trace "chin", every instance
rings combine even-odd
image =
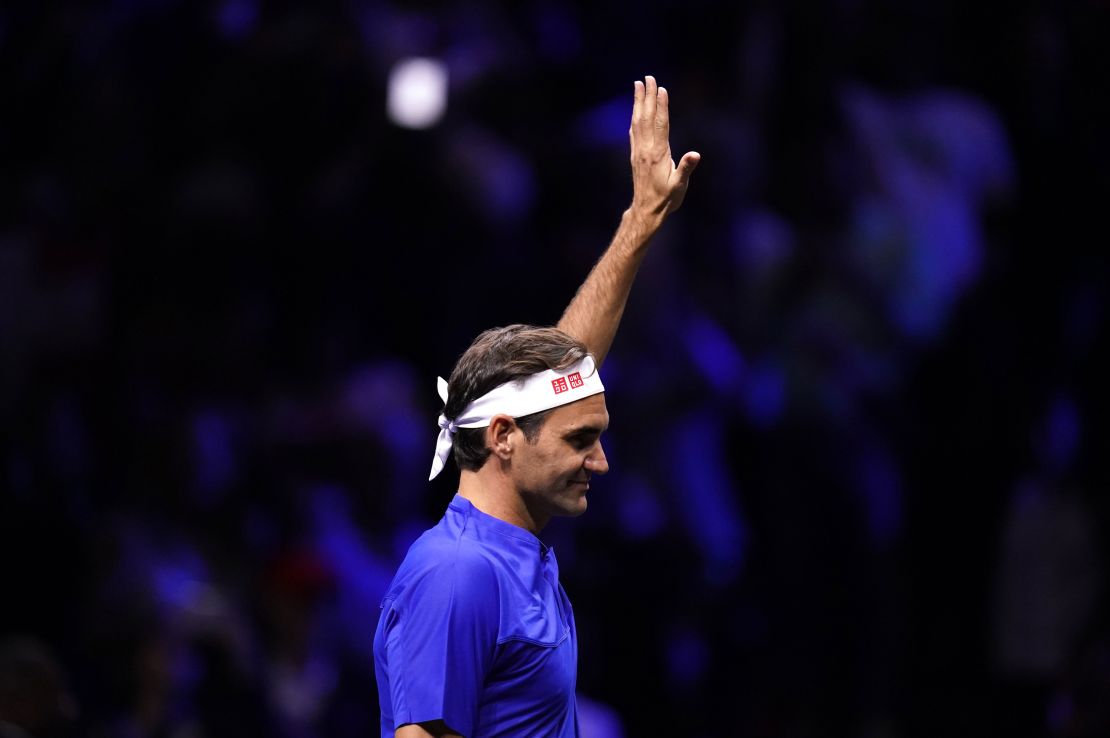
[[[571,500],[563,507],[562,515],[568,517],[576,517],[585,513],[588,506],[588,500],[585,492],[581,492],[577,499]]]

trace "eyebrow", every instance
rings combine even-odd
[[[599,435],[606,430],[605,426],[590,424],[572,427],[564,431],[564,437],[571,437],[580,435],[597,434]]]

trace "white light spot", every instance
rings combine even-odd
[[[410,58],[398,62],[391,71],[388,85],[387,112],[391,121],[402,127],[420,129],[432,127],[444,116],[447,100],[447,68],[441,61],[425,58]]]

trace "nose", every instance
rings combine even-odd
[[[608,472],[609,467],[604,449],[599,441],[594,448],[584,461],[584,468],[588,471],[595,474],[604,474]]]

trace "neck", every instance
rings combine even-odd
[[[482,512],[538,535],[550,519],[550,515],[545,515],[529,508],[521,494],[506,476],[491,468],[495,464],[487,463],[478,471],[461,471],[458,494],[469,501]]]

